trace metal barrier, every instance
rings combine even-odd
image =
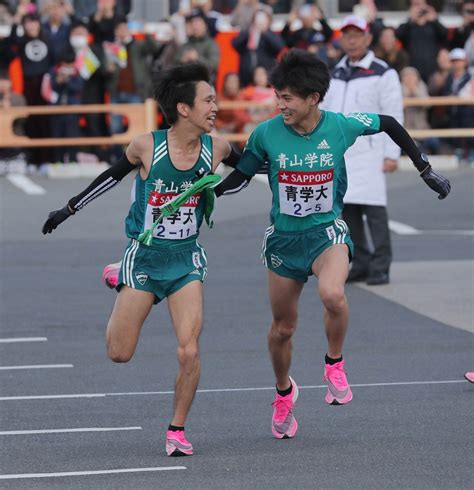
[[[16,147],[82,146],[117,144],[128,144],[135,135],[156,129],[156,113],[157,107],[154,99],[148,99],[142,104],[75,105],[71,106],[35,106],[13,107],[0,111],[0,148]],[[59,114],[76,114],[83,115],[92,113],[115,113],[122,114],[128,118],[128,128],[125,132],[107,137],[53,138],[35,139],[17,135],[13,131],[13,122],[17,119],[38,114],[50,115]],[[467,98],[449,97],[404,98],[404,107],[412,107],[417,106],[424,107],[462,105],[474,105],[474,97]],[[474,128],[461,128],[414,130],[408,129],[408,131],[413,138],[419,139],[434,138],[474,137]],[[223,101],[219,103],[219,109],[243,109],[253,107],[268,107],[269,103],[259,103],[248,101]],[[243,133],[223,134],[228,141],[235,142],[245,142],[250,134]]]

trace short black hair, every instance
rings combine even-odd
[[[34,12],[29,12],[25,14],[24,14],[21,20],[21,24],[23,25],[28,21],[35,21],[41,23],[41,19],[38,13]]]
[[[196,92],[196,86],[198,82],[203,81],[209,83],[210,77],[207,67],[201,63],[187,63],[176,66],[158,73],[155,77],[153,85],[153,94],[167,120],[168,124],[173,125],[178,121],[177,103],[184,103],[193,108]]]
[[[270,82],[276,90],[282,90],[287,88],[299,96],[305,98],[314,93],[318,93],[320,97],[319,101],[321,102],[326,94],[329,87],[330,79],[330,74],[327,65],[315,55],[301,49],[291,49],[283,55],[281,60],[272,71],[270,77]]]
[[[71,21],[70,27],[70,31],[71,31],[79,27],[85,28],[85,29],[89,31],[89,23],[87,22],[87,18],[86,20],[82,19],[74,19],[72,23]]]
[[[114,18],[113,24],[114,26],[114,30],[118,25],[123,24],[127,24],[128,26],[128,22],[127,17],[123,16],[119,16],[119,17]]]

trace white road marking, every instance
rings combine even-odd
[[[27,194],[32,195],[41,195],[46,193],[45,189],[35,183],[30,179],[24,175],[12,173],[7,175],[7,180]]]
[[[121,427],[109,428],[105,427],[103,428],[99,427],[95,428],[80,428],[60,429],[38,430],[31,430],[9,431],[0,431],[0,436],[5,435],[19,435],[42,434],[69,433],[84,432],[98,432],[121,431],[138,430],[142,430],[142,427],[138,426],[133,427]]]
[[[457,236],[474,236],[474,230],[462,229],[461,230],[457,229],[449,230],[451,229],[437,230],[419,230],[411,226],[404,223],[398,222],[393,220],[389,220],[389,229],[394,232],[400,235],[434,235]]]
[[[103,398],[107,396],[106,394],[102,394],[98,393],[99,394],[77,394],[55,395],[46,395],[24,396],[0,397],[0,401],[19,400],[31,400],[36,399],[34,400],[49,399],[64,399],[87,398]]]
[[[106,470],[86,471],[63,472],[53,473],[38,473],[16,474],[10,474],[0,475],[0,479],[4,480],[11,479],[22,479],[43,478],[60,477],[79,476],[98,475],[109,474],[128,473],[151,472],[164,471],[181,470],[185,470],[186,466],[172,466],[168,467],[159,467],[137,468]]]
[[[416,235],[420,234],[420,231],[413,227],[409,225],[399,222],[393,220],[389,220],[389,229],[394,232],[401,235]]]
[[[30,365],[8,366],[0,366],[0,370],[14,370],[35,369],[40,369],[61,368],[71,368],[75,367],[71,364],[58,364],[54,365]]]
[[[84,394],[47,395],[22,396],[0,397],[0,401],[38,400],[39,399],[57,399],[80,398],[98,398],[120,396],[142,396],[165,395],[173,395],[175,391],[154,391],[152,392],[135,392]],[[467,383],[463,378],[459,380],[421,381],[381,383],[359,384],[351,384],[351,387],[371,387],[425,385],[450,384],[457,383]],[[218,393],[239,392],[262,391],[268,391],[275,390],[274,386],[269,387],[241,388],[205,389],[197,390],[197,393]],[[299,386],[300,389],[314,389],[327,388],[326,384],[322,385],[315,385]]]
[[[433,235],[454,236],[474,236],[474,230],[452,229],[454,230],[448,229],[450,230],[447,229],[443,230],[424,230],[420,231],[420,234],[427,235]]]
[[[47,337],[23,337],[19,338],[0,338],[0,343],[7,343],[26,342],[34,342],[47,341]]]

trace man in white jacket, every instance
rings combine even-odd
[[[400,149],[386,134],[382,133],[360,139],[346,152],[345,157],[348,180],[348,188],[344,200],[343,218],[349,226],[355,247],[352,268],[347,281],[365,281],[370,285],[385,284],[389,282],[389,270],[392,257],[390,235],[388,224],[385,172],[395,172],[400,154]],[[330,88],[321,107],[331,111],[346,113],[362,111],[390,115],[403,125],[403,106],[402,93],[398,73],[382,60],[376,58],[373,52],[368,49],[372,39],[366,20],[356,16],[350,16],[345,18],[341,27],[342,34],[341,45],[346,54],[332,71]],[[370,250],[364,230],[363,215],[366,216],[374,251]]]

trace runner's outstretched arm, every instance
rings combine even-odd
[[[42,230],[43,234],[51,233],[60,224],[91,201],[95,199],[116,185],[129,173],[133,170],[138,168],[140,162],[133,163],[128,160],[126,153],[124,153],[117,163],[102,173],[85,189],[79,194],[71,198],[63,209],[53,211],[49,213],[48,218],[44,224]]]
[[[391,116],[383,115],[379,115],[380,121],[380,130],[389,135],[392,140],[404,150],[420,173],[421,177],[430,188],[439,194],[437,199],[444,199],[449,193],[451,188],[449,180],[433,171],[426,155],[421,152],[413,140],[403,126],[399,124],[397,120]]]
[[[215,195],[219,197],[222,195],[227,195],[236,193],[245,188],[249,183],[252,177],[243,174],[240,170],[236,169],[231,173],[219,184],[214,188]]]
[[[227,195],[237,193],[248,185],[252,177],[244,174],[236,168],[242,155],[232,147],[231,148],[230,154],[221,162],[235,169],[234,171],[227,176],[223,181],[214,188],[214,192],[217,198],[225,194]]]

